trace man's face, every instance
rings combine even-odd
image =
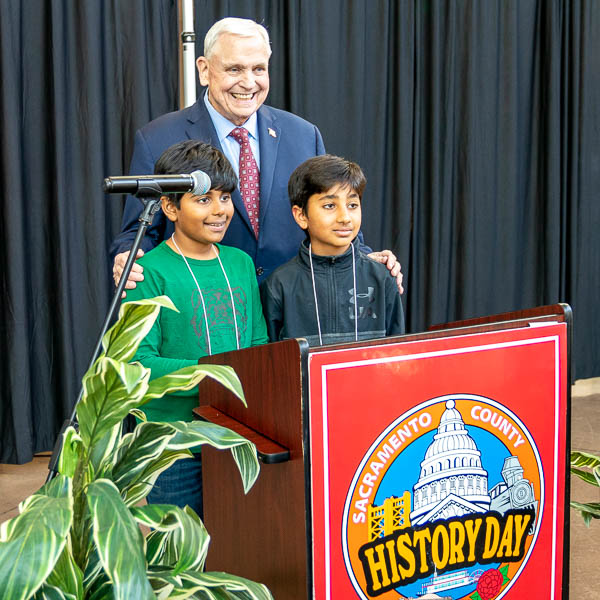
[[[242,125],[263,103],[268,95],[269,87],[268,65],[269,53],[264,41],[259,37],[245,37],[229,34],[223,34],[216,40],[210,60],[199,56],[197,63],[200,83],[209,89],[209,100],[214,108],[223,116],[238,126]]]

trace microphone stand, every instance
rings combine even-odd
[[[121,301],[121,297],[143,238],[148,228],[152,223],[154,215],[160,209],[160,198],[163,193],[158,185],[153,182],[141,183],[135,196],[144,203],[144,208],[139,218],[139,227],[124,268],[114,294],[89,364],[88,370],[92,367],[99,355],[102,345],[102,340],[111,323]],[[77,407],[83,396],[83,385],[82,385],[69,420],[64,421],[55,443],[48,467],[49,472],[45,483],[49,482],[58,474],[57,466],[62,446],[63,435],[68,426],[78,427],[76,413]]]

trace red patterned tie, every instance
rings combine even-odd
[[[239,127],[232,130],[229,135],[235,139],[240,145],[239,174],[239,183],[240,191],[255,235],[258,239],[259,223],[259,172],[258,167],[252,152],[248,136],[248,132],[245,128]]]

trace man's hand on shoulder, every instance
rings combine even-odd
[[[401,266],[395,255],[389,250],[383,250],[378,252],[373,252],[368,255],[370,258],[378,262],[385,264],[389,271],[391,276],[395,278],[399,293],[403,295],[404,289],[402,283],[403,279],[403,275],[401,271]]]
[[[126,251],[116,255],[113,267],[113,278],[116,286],[118,285],[130,252]],[[127,281],[125,285],[125,289],[133,289],[136,287],[137,283],[144,280],[143,271],[143,267],[136,262],[134,262]],[[141,258],[144,254],[143,250],[139,249],[137,253],[136,259]],[[124,291],[122,297],[124,298],[126,294]]]

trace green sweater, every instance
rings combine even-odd
[[[184,367],[198,364],[198,359],[209,354],[204,310],[196,285],[182,257],[163,242],[137,261],[144,269],[144,279],[135,289],[127,291],[127,301],[166,295],[171,299],[180,313],[162,307],[154,325],[139,347],[134,359],[152,370],[151,380]],[[221,260],[232,289],[241,348],[262,344],[268,341],[254,267],[250,257],[239,249],[218,245]],[[212,354],[236,350],[235,331],[230,292],[225,277],[217,259],[199,260],[188,258],[188,262],[201,288],[206,308]],[[192,408],[198,406],[198,386],[189,391],[170,394],[150,402],[142,408],[150,421],[192,420]]]

